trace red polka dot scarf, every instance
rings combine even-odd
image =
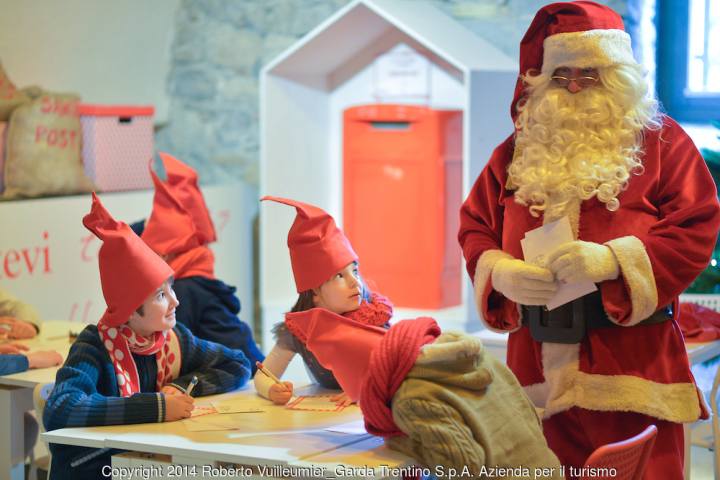
[[[136,365],[130,352],[141,355],[156,355],[158,369],[156,384],[157,391],[179,376],[181,361],[180,345],[177,336],[173,330],[166,332],[156,332],[150,337],[145,337],[138,334],[126,324],[116,327],[109,326],[100,321],[98,325],[98,331],[101,339],[109,354],[114,365],[119,391],[124,398],[140,392],[139,378]]]

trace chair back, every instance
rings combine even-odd
[[[650,425],[641,433],[626,440],[601,446],[592,453],[586,461],[581,480],[591,479],[598,480],[641,480],[644,471],[655,441],[658,428],[654,425]]]

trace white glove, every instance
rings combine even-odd
[[[596,243],[577,240],[563,244],[547,256],[547,265],[554,274],[557,280],[563,283],[572,283],[586,281],[597,283],[607,280],[616,279],[619,275],[619,266],[615,255],[608,246]]]
[[[493,288],[509,299],[519,304],[526,305],[545,305],[556,293],[558,286],[554,279],[552,272],[546,268],[538,267],[521,260],[505,258],[497,261],[492,270],[491,279]]]

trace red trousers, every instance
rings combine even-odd
[[[569,466],[580,468],[591,453],[600,446],[627,439],[640,433],[650,424],[656,425],[658,433],[642,480],[682,480],[684,476],[684,433],[682,424],[669,422],[633,412],[610,412],[592,411],[574,407],[567,411],[556,414],[543,421],[544,434],[550,447],[566,467],[567,479],[574,478],[569,475]]]

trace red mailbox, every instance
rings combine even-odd
[[[418,106],[379,104],[348,108],[344,113],[343,228],[360,258],[362,275],[374,283],[378,291],[387,296],[399,307],[434,309],[458,305],[461,301],[461,252],[456,238],[459,225],[459,211],[462,200],[462,111],[436,110]]]

